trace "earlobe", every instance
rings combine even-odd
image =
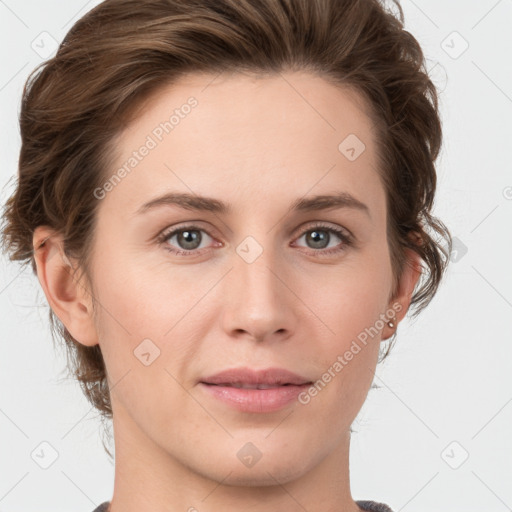
[[[76,341],[88,346],[92,346],[98,344],[98,338],[94,322],[91,296],[82,284],[78,282],[75,276],[75,269],[63,250],[62,236],[52,229],[46,226],[38,226],[34,232],[33,238],[34,256],[36,264],[38,278],[50,306],[53,311]]]
[[[398,290],[389,306],[397,311],[395,316],[392,321],[394,325],[391,329],[388,325],[389,332],[382,339],[387,339],[392,335],[401,320],[405,317],[410,305],[415,287],[422,273],[421,257],[417,252],[407,248],[405,251],[407,257],[407,261],[404,266],[399,282]]]

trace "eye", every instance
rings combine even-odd
[[[159,243],[165,246],[165,249],[172,253],[179,255],[190,256],[196,255],[199,249],[204,249],[201,245],[204,241],[212,238],[205,230],[194,225],[190,225],[163,232],[161,236],[157,239]],[[175,240],[174,244],[178,246],[174,248],[170,243],[174,238]]]
[[[318,224],[311,227],[300,236],[298,240],[305,237],[306,243],[310,245],[308,247],[315,250],[312,252],[318,253],[321,255],[331,255],[339,253],[346,250],[353,245],[352,235],[338,228],[335,228],[329,225]],[[329,244],[337,239],[342,242],[341,248],[339,241],[338,244],[329,248]]]
[[[158,238],[158,243],[164,246],[165,249],[173,254],[181,256],[194,256],[206,250],[211,249],[211,247],[204,247],[203,243],[207,244],[209,239],[214,240],[212,236],[205,230],[195,225],[188,225],[163,232]],[[351,234],[339,228],[332,227],[331,225],[317,224],[304,231],[297,241],[304,237],[310,249],[315,255],[328,256],[343,252],[353,245],[353,238]],[[339,242],[329,249],[329,244],[337,239],[341,242],[341,247]],[[222,246],[222,243],[217,242],[217,246]]]

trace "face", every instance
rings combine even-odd
[[[147,102],[141,114],[117,140],[118,162],[98,196],[100,203],[92,259],[97,310],[95,324],[111,387],[115,435],[139,451],[149,450],[160,460],[172,461],[200,475],[229,483],[270,483],[269,473],[283,483],[304,474],[340,450],[371,385],[381,339],[393,333],[384,323],[402,306],[389,302],[392,278],[386,227],[386,195],[377,171],[375,133],[360,97],[305,72],[255,79],[244,75],[218,76],[191,75],[164,89]],[[306,386],[285,401],[281,385],[276,394],[251,392],[252,402],[239,406],[243,390],[232,391],[233,401],[223,400],[201,381],[219,372],[239,367],[254,369],[283,368],[318,386]],[[262,455],[255,465],[246,464],[246,455],[257,457]],[[193,197],[177,203],[171,200],[184,193]],[[338,196],[333,204],[316,196]]]

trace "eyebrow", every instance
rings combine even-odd
[[[177,206],[187,210],[212,212],[218,214],[228,214],[232,212],[231,205],[214,198],[186,193],[170,192],[155,198],[145,203],[137,210],[136,214],[143,214],[150,210],[166,205]],[[298,212],[306,212],[346,208],[361,211],[371,218],[369,207],[348,192],[340,192],[330,195],[319,195],[297,199],[290,205],[290,210]]]

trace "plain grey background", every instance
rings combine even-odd
[[[512,169],[510,151],[512,143],[512,0],[453,1],[435,0],[403,0],[407,28],[422,44],[431,75],[439,88],[444,131],[444,147],[438,163],[438,193],[434,213],[446,223],[456,241],[450,269],[435,299],[416,321],[402,321],[394,350],[385,363],[377,368],[376,384],[353,427],[351,454],[351,482],[353,499],[371,499],[389,504],[395,512],[444,510],[500,512],[512,509],[512,349],[510,323],[512,316]],[[2,257],[0,264],[0,306],[2,338],[0,365],[0,512],[89,512],[112,496],[114,469],[101,447],[99,419],[74,381],[60,382],[65,364],[64,352],[53,350],[48,323],[48,305],[35,275]],[[23,84],[30,71],[51,54],[75,21],[99,2],[73,1],[0,0],[1,59],[0,78],[0,180],[2,205],[13,187],[6,182],[16,174],[20,140],[17,118]]]

